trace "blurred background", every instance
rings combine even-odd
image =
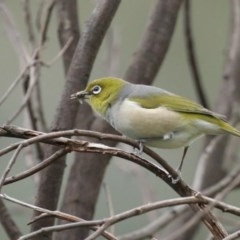
[[[225,55],[225,47],[229,30],[230,9],[228,1],[209,0],[192,0],[192,20],[194,37],[197,51],[197,57],[207,97],[212,107],[215,103],[215,98],[221,85]],[[138,45],[143,34],[152,8],[155,2],[154,0],[133,0],[129,1],[122,1],[96,60],[90,79],[97,78],[111,74],[119,77],[123,76],[135,50]],[[149,201],[155,201],[177,196],[165,183],[159,181],[156,177],[142,169],[119,159],[113,159],[108,167],[104,182],[111,194],[115,213],[130,209]],[[182,8],[181,9],[172,41],[169,50],[162,66],[155,80],[154,85],[198,101],[194,88],[186,56],[186,49],[184,39]],[[44,109],[48,125],[51,124],[65,81],[61,58],[49,68],[43,68],[41,75],[41,85]],[[1,78],[0,97],[4,94],[7,89],[20,72],[19,58],[7,34],[4,22],[0,14],[0,66]],[[26,202],[33,203],[36,190],[35,182],[28,179],[4,187],[1,191]],[[20,83],[4,104],[0,106],[0,124],[4,125],[16,110],[22,100],[23,92],[22,86]],[[203,142],[200,140],[192,145],[186,157],[182,174],[185,181],[190,185],[194,175],[197,162]],[[21,1],[9,0],[5,2],[20,34],[19,39],[28,44],[23,11]],[[43,58],[47,63],[56,56],[60,49],[57,37],[56,15],[54,11],[50,26],[46,47],[43,52]],[[32,211],[11,203],[6,203],[23,232],[27,233],[29,229],[26,223],[31,220]],[[147,223],[147,219],[155,218],[158,212],[152,213],[117,224],[116,229],[117,234],[122,234],[138,228]],[[80,24],[82,30],[95,5],[95,1],[78,1]],[[109,216],[105,190],[103,188],[100,195],[95,216],[96,219]],[[177,167],[182,149],[177,150],[157,150],[164,159],[168,159],[171,165]],[[110,74],[107,61],[109,46],[114,38],[115,52],[113,61],[114,65]],[[26,160],[20,155],[10,174],[12,175],[26,169]],[[0,167],[0,175],[4,170],[11,155],[1,158]],[[0,144],[1,148],[17,141],[13,139],[0,138]],[[24,127],[24,118],[21,114],[12,124]],[[31,2],[32,10],[36,13],[41,0],[36,0]],[[0,239],[8,239],[3,230],[0,225]],[[67,159],[68,170],[71,163],[71,153]],[[203,239],[204,231],[201,231],[196,239]]]

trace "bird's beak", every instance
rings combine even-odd
[[[72,100],[77,99],[81,102],[79,103],[82,103],[82,101],[88,99],[88,95],[89,97],[90,93],[86,91],[81,91],[76,93],[75,93],[70,96],[71,101]]]

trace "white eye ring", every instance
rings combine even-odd
[[[101,92],[102,88],[98,85],[94,86],[92,89],[92,93],[95,95],[99,94]]]

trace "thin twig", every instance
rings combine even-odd
[[[180,207],[178,206],[174,208],[173,208],[171,212],[167,212],[157,219],[149,224],[143,227],[132,232],[118,237],[121,240],[131,240],[144,239],[149,236],[154,235],[159,229],[163,229],[166,225],[167,227],[171,221],[175,220],[184,213],[188,211],[188,206],[184,206]],[[231,172],[220,181],[218,182],[214,185],[202,191],[202,194],[206,196],[214,196],[221,191],[231,184],[234,180],[235,179],[239,177],[240,171],[240,166],[235,167],[237,168],[233,168]],[[187,230],[186,226],[184,224],[184,229]]]
[[[240,176],[240,165],[238,165],[232,169],[232,171],[221,180],[213,185],[202,191],[203,194],[209,196],[213,196],[220,192],[231,184],[234,180]]]
[[[18,240],[23,240],[28,239],[44,232],[53,231],[60,231],[68,229],[77,227],[90,226],[98,226],[101,224],[105,224],[109,226],[116,223],[132,217],[144,214],[150,211],[162,208],[178,205],[186,204],[201,203],[206,203],[210,202],[215,200],[204,197],[202,198],[197,198],[194,196],[190,197],[178,198],[166,200],[140,206],[110,217],[98,220],[88,221],[83,221],[76,219],[76,220],[81,222],[67,224],[57,225],[59,226],[47,227],[23,236]],[[72,219],[74,222],[74,216],[56,211],[52,211],[32,205],[18,200],[8,196],[4,194],[0,194],[1,199],[2,198],[20,205],[26,207],[33,209],[37,211],[49,214],[53,216],[68,219]],[[220,202],[215,206],[225,210],[226,206],[231,208],[228,210],[232,209],[230,206]],[[240,210],[238,207],[237,209],[233,208],[233,212],[240,215]],[[88,239],[93,239],[94,235],[89,235],[93,237]],[[100,235],[100,232],[96,233]],[[103,230],[101,227],[101,231]]]
[[[21,104],[17,110],[9,119],[8,121],[7,119],[7,124],[9,124],[13,122],[23,110],[25,107],[31,96],[33,90],[35,86],[37,79],[35,78],[33,79],[31,79],[29,86]]]
[[[25,125],[30,125],[29,128],[36,130],[38,130],[37,121],[37,117],[35,116],[36,112],[34,109],[33,103],[31,100],[33,99],[29,99],[26,104],[27,110],[25,115],[27,116],[25,117],[27,121],[25,121]],[[41,146],[40,143],[36,143],[36,147],[35,145],[36,151],[36,155],[37,161],[41,161],[43,158],[43,151]],[[23,83],[24,93],[25,95],[27,91],[29,86],[29,79],[32,74],[33,74],[31,70],[30,73],[30,74],[26,76],[26,78],[24,82]],[[38,82],[39,78],[37,81]],[[37,67],[36,68],[37,70]]]
[[[70,37],[65,44],[60,50],[55,57],[53,57],[50,61],[46,62],[47,67],[48,66],[53,66],[51,65],[55,64],[55,62],[59,60],[68,49],[72,43],[73,42],[73,38],[71,35]]]
[[[87,238],[85,239],[88,240],[92,240],[99,236],[100,233],[108,227],[115,223],[125,219],[128,218],[139,215],[145,214],[146,212],[162,208],[178,205],[186,204],[186,202],[188,202],[187,204],[196,203],[213,204],[214,202],[215,207],[216,207],[224,211],[230,212],[235,215],[240,216],[240,208],[234,207],[228,204],[203,196],[199,197],[198,195],[196,196],[186,197],[182,198],[170,199],[157,202],[140,206],[136,208],[132,209],[116,215],[115,216],[104,219],[104,224],[95,232]],[[200,200],[199,202],[196,200]],[[203,212],[200,214],[204,214]]]
[[[36,42],[36,38],[34,32],[32,17],[32,14],[30,10],[30,2],[32,1],[26,0],[22,0],[23,4],[24,14],[25,19],[25,23],[27,27],[28,34],[27,34],[29,38],[29,40],[32,44],[33,46]]]
[[[49,2],[50,1],[45,1],[46,5],[47,3],[45,14],[43,23],[41,23],[41,30],[40,28],[41,33],[40,42],[40,46],[41,46],[46,42],[47,38],[47,33],[51,17],[52,16],[52,12],[54,8],[54,6],[56,2],[56,0],[52,0]]]
[[[232,240],[239,239],[240,235],[240,230],[239,230],[235,232],[231,234],[230,234],[226,237],[222,240]]]
[[[93,226],[91,229],[95,230],[98,228],[93,225],[97,225],[102,222],[102,220],[89,223],[83,219],[77,217],[66,213],[64,213],[57,211],[53,211],[36,206],[19,200],[15,198],[9,196],[5,194],[0,194],[0,198],[9,201],[27,208],[32,209],[39,212],[44,213],[48,216],[52,216],[69,221],[74,222],[80,222],[84,225],[85,224],[89,226]],[[105,236],[109,238],[107,239],[116,239],[109,233],[105,231],[103,234]],[[19,240],[22,239],[20,236]]]
[[[203,89],[201,76],[200,75],[199,67],[197,61],[195,48],[193,36],[192,32],[191,19],[191,1],[189,0],[185,0],[184,3],[184,17],[185,37],[187,55],[193,79],[195,84],[194,85],[200,101],[203,106],[207,108],[209,108],[209,104],[207,100],[207,98]]]
[[[16,78],[11,84],[8,89],[7,89],[3,95],[0,100],[0,106],[4,103],[7,98],[11,93],[20,81],[24,76],[25,74],[29,69],[31,67],[35,64],[37,63],[34,60],[31,62],[26,66],[25,66]],[[31,58],[34,59],[34,57]]]
[[[149,224],[142,227],[132,232],[125,234],[126,235],[117,236],[119,240],[142,240],[146,239],[150,236],[153,236],[158,230],[162,229],[167,226],[174,220],[175,220],[178,215],[180,215],[188,209],[190,208],[187,206],[176,206],[171,210],[162,214],[159,218],[155,220],[150,222]]]
[[[3,0],[1,0],[0,3],[0,13],[3,19],[4,26],[8,36],[19,58],[20,58],[20,62],[22,65],[27,63],[29,56],[25,46],[20,36],[20,34],[16,25],[15,24],[13,19],[9,11],[7,6]]]
[[[77,131],[69,130],[67,131],[55,132],[47,134],[43,134],[27,140],[22,141],[19,143],[12,144],[12,148],[14,146],[15,148],[20,144],[24,147],[37,142],[41,141],[45,142],[47,139],[47,142],[52,141],[49,139],[53,138],[53,144],[57,140],[59,144],[64,145],[69,147],[71,151],[88,152],[100,153],[104,154],[108,154],[125,158],[131,161],[138,162],[138,164],[152,171],[159,176],[163,177],[168,182],[175,187],[171,180],[169,177],[168,173],[158,167],[152,163],[151,163],[144,159],[131,153],[128,153],[122,150],[113,147],[109,147],[105,145],[96,143],[86,142],[88,141],[70,140],[71,139],[61,137],[59,142],[56,138],[57,136],[62,135],[71,136],[75,132]],[[183,183],[180,179],[176,186],[179,184],[183,184]],[[89,132],[93,137],[93,131],[91,134],[91,131],[86,131]],[[2,153],[5,152],[6,154],[6,149],[5,151],[1,151]],[[112,138],[114,136],[108,136]],[[117,136],[117,138],[119,137],[121,136]]]
[[[64,136],[68,137],[69,136],[84,136],[96,138],[103,140],[112,140],[128,144],[136,148],[136,147],[140,146],[138,142],[128,138],[121,136],[110,134],[106,134],[92,131],[73,129],[75,130],[70,130],[54,132],[46,134],[38,131],[34,131],[29,129],[20,128],[15,126],[4,126],[1,128],[0,126],[0,136],[16,137],[25,138],[31,138],[31,139],[12,144],[12,145],[0,150],[0,156],[16,148],[20,144],[29,145],[40,141],[61,146],[70,143],[74,140],[71,140],[63,138],[55,139],[55,138]],[[153,151],[145,146],[143,148],[143,152],[150,156],[159,164],[164,167],[167,171],[173,178],[177,178],[179,176],[174,169],[165,161],[157,154]]]
[[[105,193],[107,205],[109,210],[109,214],[111,217],[114,216],[114,210],[113,203],[112,199],[111,194],[107,185],[104,181],[103,183],[103,188]],[[113,224],[110,229],[110,231],[113,235],[115,232],[115,227]]]
[[[99,144],[73,140],[65,139],[61,138],[61,143],[66,143],[70,144],[71,150],[76,151],[92,152],[97,153],[101,153],[118,156],[126,159],[130,161],[134,162],[147,169],[161,178],[176,191],[182,196],[191,195],[194,193],[192,189],[187,186],[181,179],[175,184],[173,184],[167,172],[164,171],[155,165],[135,155],[127,153],[121,150],[114,148],[109,147]],[[199,206],[195,205],[191,205],[195,211],[199,211],[204,212],[204,216],[203,221],[208,227],[211,231],[214,236],[221,235],[225,236],[225,231],[219,222],[215,218],[211,211],[210,211],[203,205]],[[56,137],[59,132],[57,133],[42,134],[34,138],[28,140],[22,141],[22,144],[28,145],[33,143],[35,141],[39,141],[49,139],[49,137]],[[2,128],[3,133],[11,135],[14,129],[14,127],[7,129],[5,125],[5,128]],[[71,130],[69,131],[62,131],[62,133],[66,134],[75,134],[79,133],[79,130]],[[25,137],[29,134],[35,135],[39,132],[23,131],[25,133]],[[174,170],[169,166],[168,166],[171,172],[177,176]],[[92,134],[92,136],[97,133],[93,133],[88,131],[88,134]],[[98,134],[103,138],[103,134]],[[57,139],[52,139],[55,141]]]
[[[7,166],[0,179],[0,193],[2,188],[2,187],[7,176],[14,164],[15,163],[18,156],[23,147],[21,144],[20,144],[14,153]]]
[[[1,225],[7,234],[10,240],[16,240],[22,235],[21,231],[18,227],[7,208],[4,203],[2,199],[0,199],[0,219]]]
[[[46,159],[29,169],[11,177],[6,178],[4,182],[4,186],[5,185],[21,180],[34,174],[40,171],[46,167],[50,164],[57,160],[61,157],[70,152],[70,149],[68,148],[64,148],[59,150]],[[19,146],[21,146],[20,144]]]

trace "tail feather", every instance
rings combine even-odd
[[[224,131],[231,134],[236,136],[239,137],[240,137],[240,131],[235,128],[228,123],[224,121],[222,121],[221,126]]]

